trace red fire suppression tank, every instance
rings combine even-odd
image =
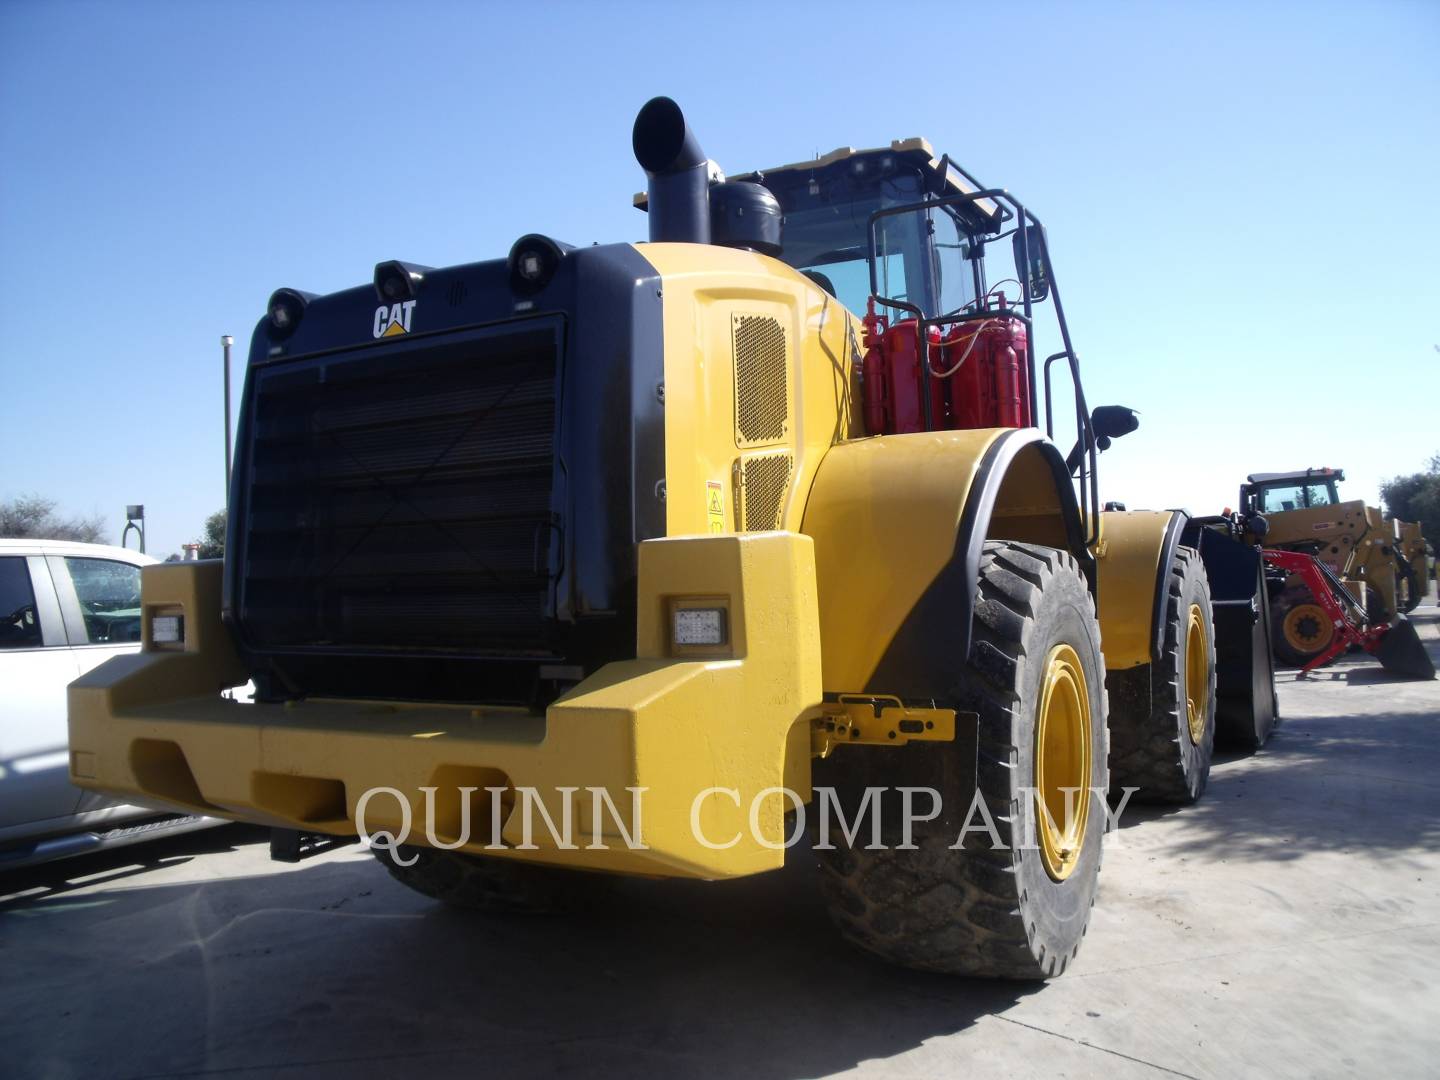
[[[872,301],[864,321],[864,342],[866,350],[862,363],[866,431],[871,434],[891,434],[927,430],[922,396],[926,382],[917,342],[917,322],[911,318],[891,325],[885,317],[875,314]],[[948,402],[943,384],[929,379],[931,430],[951,427]],[[930,326],[926,333],[932,354],[941,341],[938,329]]]
[[[1024,323],[1004,315],[1003,299],[1001,309],[993,318],[955,324],[945,334],[939,346],[932,349],[931,366],[945,392],[952,427],[964,429],[1033,426],[1029,381],[1028,344]]]

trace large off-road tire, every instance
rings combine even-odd
[[[1302,586],[1287,589],[1271,607],[1272,640],[1275,656],[1283,663],[1300,668],[1328,648],[1333,638],[1334,630],[1328,615],[1315,601],[1309,589]]]
[[[1402,555],[1396,554],[1397,580],[1396,584],[1397,604],[1402,613],[1410,613],[1419,605],[1424,593],[1421,581],[1410,561]]]
[[[411,866],[400,865],[385,848],[373,847],[372,852],[396,880],[422,894],[459,909],[496,914],[558,914],[577,910],[600,897],[613,880],[605,875],[539,865],[508,858],[469,855],[460,852],[405,845],[397,850],[404,860],[416,859]]]
[[[1387,605],[1383,593],[1378,587],[1371,585],[1367,582],[1365,588],[1365,612],[1366,618],[1373,622],[1390,621],[1393,617],[1393,613]],[[1359,591],[1353,583],[1346,581],[1352,592]],[[1397,604],[1400,598],[1399,585],[1397,581],[1396,587]]]
[[[1208,781],[1215,735],[1216,671],[1213,612],[1209,582],[1198,551],[1184,546],[1177,548],[1166,583],[1162,650],[1159,659],[1147,667],[1116,673],[1106,680],[1110,695],[1110,779],[1112,796],[1133,787],[1136,802],[1187,804],[1199,799]]]
[[[899,849],[900,823],[887,813],[882,820],[881,849],[868,851],[869,828],[859,830],[854,848],[832,835],[833,850],[818,850],[824,896],[841,935],[874,955],[911,968],[973,976],[1033,980],[1060,975],[1078,951],[1096,895],[1107,786],[1106,704],[1099,636],[1091,595],[1074,559],[1068,553],[1020,543],[988,542],[983,551],[970,658],[956,657],[944,706],[979,715],[976,777],[956,744],[916,743],[897,749],[841,748],[831,759],[854,780],[882,787],[921,781],[941,792],[943,811],[937,819],[915,823],[911,850]],[[992,849],[992,836],[972,831],[961,850],[956,844],[967,821],[979,828],[984,818],[968,813],[977,794],[988,810],[1004,848]],[[1047,790],[1059,828],[1048,831],[1033,790]],[[1060,786],[1087,788],[1067,822]],[[910,753],[922,776],[907,775],[895,755]],[[1050,771],[1037,779],[1037,757]]]

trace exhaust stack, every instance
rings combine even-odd
[[[649,241],[654,242],[683,242],[707,244],[711,242],[709,194],[709,161],[688,125],[680,108],[671,98],[661,96],[652,99],[640,109],[633,128],[632,145],[637,160],[646,173],[649,226]]]

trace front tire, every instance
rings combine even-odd
[[[825,900],[842,935],[871,954],[907,967],[967,976],[1036,980],[1060,975],[1077,953],[1095,900],[1105,819],[1103,797],[1107,783],[1106,703],[1099,634],[1091,595],[1073,557],[1054,549],[1009,542],[988,542],[983,549],[971,655],[956,660],[949,706],[978,715],[976,794],[988,810],[1003,848],[993,849],[990,835],[971,833],[962,850],[957,843],[971,810],[966,765],[944,759],[958,744],[911,744],[929,757],[944,811],[937,819],[915,824],[912,850],[898,849],[899,823],[884,819],[879,850],[845,846],[842,837],[833,850],[818,850]],[[839,761],[840,768],[876,786],[895,784],[894,749]],[[1064,787],[1082,788],[1072,815],[1065,815]],[[1058,823],[1052,830],[1038,808],[1037,789]],[[862,747],[835,755],[861,755]]]
[[[1112,792],[1117,795],[1127,788],[1135,789],[1134,798],[1142,803],[1193,804],[1207,787],[1215,735],[1216,670],[1213,609],[1208,579],[1197,550],[1180,546],[1176,551],[1166,583],[1163,644],[1159,660],[1148,666],[1112,675],[1108,681],[1113,703],[1110,721],[1112,752],[1110,764]]]
[[[1302,667],[1327,649],[1333,640],[1334,630],[1329,616],[1314,599],[1308,588],[1301,586],[1286,591],[1272,608],[1272,640],[1275,656],[1285,664],[1295,667]]]

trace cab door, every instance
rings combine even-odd
[[[43,556],[0,555],[0,831],[30,832],[19,827],[68,817],[76,811],[80,793],[68,780],[67,686],[81,671],[66,634],[47,562]]]
[[[76,675],[83,675],[113,657],[138,652],[141,644],[141,567],[127,562],[96,557],[49,555],[47,560],[76,667]],[[81,811],[95,810],[111,804],[115,801],[95,793],[72,788],[78,799],[77,809]]]

